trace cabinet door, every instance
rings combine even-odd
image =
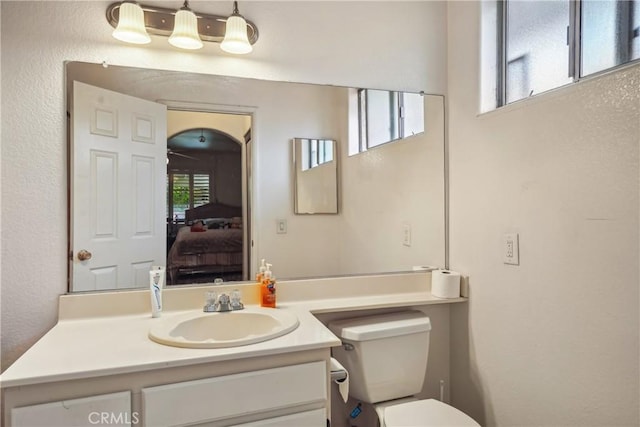
[[[308,411],[300,413],[279,417],[248,423],[235,425],[231,427],[302,427],[326,427],[326,413],[325,409],[315,409],[317,410]]]
[[[132,422],[137,423],[137,414],[131,414],[131,392],[122,392],[54,402],[16,408],[11,409],[11,427],[64,427],[87,426],[105,424],[112,426],[130,426]]]

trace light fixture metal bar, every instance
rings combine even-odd
[[[173,32],[175,14],[177,10],[139,4],[144,12],[145,26],[149,34],[158,35],[169,37]],[[193,11],[198,19],[198,32],[203,41],[215,42],[220,43],[224,38],[225,33],[227,16],[205,14]],[[119,17],[119,10],[121,2],[117,2],[110,5],[106,12],[106,17],[109,23],[112,27],[116,28]],[[258,30],[255,24],[246,19],[249,43],[254,44],[258,38]]]

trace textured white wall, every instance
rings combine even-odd
[[[636,66],[534,98],[478,117],[479,70],[478,41],[479,2],[450,2],[449,7],[449,101],[451,268],[470,275],[470,303],[452,307],[452,403],[470,414],[483,425],[562,425],[566,426],[639,425],[639,218],[640,66]],[[501,257],[501,240],[504,232],[520,232],[520,266],[503,265]]]
[[[242,13],[259,25],[260,39],[253,53],[246,57],[235,57],[222,53],[217,45],[209,44],[200,52],[183,52],[169,47],[165,38],[157,37],[146,47],[125,46],[111,37],[111,29],[104,17],[109,1],[73,2],[15,2],[1,1],[2,67],[2,283],[2,364],[5,368],[55,323],[57,297],[66,291],[67,265],[66,133],[63,61],[107,62],[118,65],[262,78],[266,79],[443,93],[446,88],[446,4],[442,2],[242,2]],[[197,1],[191,5],[204,13],[229,14],[230,3]],[[147,3],[175,7],[175,2],[152,1]]]

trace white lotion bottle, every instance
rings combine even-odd
[[[150,277],[150,287],[151,307],[152,317],[155,318],[160,317],[162,310],[162,290],[164,286],[165,276],[165,267],[161,266],[152,266],[149,273]]]

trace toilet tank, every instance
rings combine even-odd
[[[411,310],[400,312],[337,320],[328,324],[330,330],[342,340],[343,345],[332,350],[334,357],[349,371],[351,396],[364,402],[375,403],[414,395],[422,390],[427,364],[431,325],[428,317],[420,311]]]

